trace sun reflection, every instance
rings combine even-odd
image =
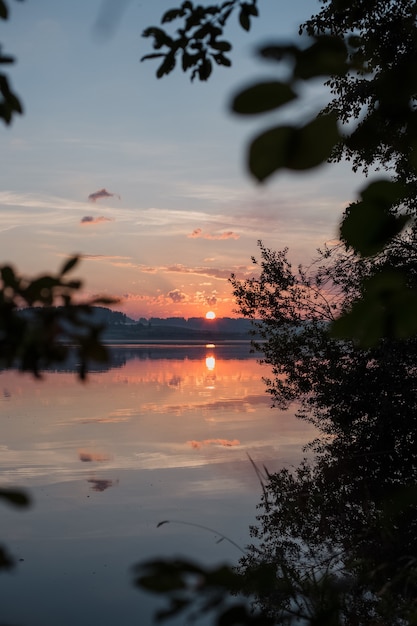
[[[207,356],[205,360],[207,369],[212,372],[215,368],[216,361],[214,356],[210,355],[211,356]]]

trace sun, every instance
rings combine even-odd
[[[211,311],[208,311],[205,316],[206,319],[208,320],[212,320],[216,318],[216,316],[215,312]]]

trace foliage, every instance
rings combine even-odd
[[[23,114],[23,109],[20,100],[10,87],[10,83],[7,75],[0,71],[0,117],[6,125],[10,124],[15,114]],[[9,10],[5,0],[0,0],[0,19],[7,20],[9,16]],[[8,65],[14,63],[14,58],[3,54],[0,46],[0,65]],[[16,0],[20,2],[24,0]]]
[[[319,12],[302,25],[300,31],[311,36],[330,34],[343,38],[348,37],[353,47],[349,55],[349,62],[363,68],[355,75],[332,73],[327,82],[334,97],[326,107],[326,112],[333,112],[342,123],[348,125],[353,120],[360,120],[353,129],[349,131],[343,143],[338,145],[333,157],[336,161],[345,158],[351,159],[354,169],[366,169],[378,163],[405,179],[412,178],[415,182],[415,148],[416,128],[415,110],[417,87],[415,72],[417,57],[417,5],[407,0],[358,0],[351,2],[336,0],[326,0]]]
[[[161,24],[169,24],[180,19],[183,27],[178,28],[173,36],[159,27],[148,27],[143,33],[144,37],[153,39],[153,49],[160,51],[146,55],[141,60],[158,58],[163,59],[156,74],[159,79],[173,71],[179,58],[184,72],[190,71],[192,80],[197,78],[202,81],[207,80],[212,73],[213,63],[220,66],[231,67],[231,61],[227,54],[232,50],[232,45],[228,40],[218,38],[223,36],[224,29],[232,13],[239,11],[239,23],[244,30],[249,31],[251,24],[251,19],[258,16],[257,0],[226,0],[218,4],[213,4],[206,6],[194,4],[187,0],[178,8],[169,10],[161,17]]]
[[[317,111],[307,120],[275,125],[260,132],[250,141],[247,156],[248,171],[261,183],[285,168],[300,172],[317,167],[326,161],[350,159],[354,169],[381,166],[392,172],[392,179],[375,180],[361,191],[361,198],[346,209],[341,226],[341,237],[346,246],[365,256],[372,256],[388,245],[416,213],[417,167],[416,81],[414,69],[417,58],[417,6],[405,0],[394,3],[390,0],[359,0],[353,3],[349,0],[325,0],[320,11],[301,26],[299,34],[310,38],[289,44],[270,43],[257,51],[261,58],[275,65],[280,73],[285,67],[288,75],[280,80],[258,81],[236,94],[230,106],[236,114],[253,116],[279,110],[284,106],[291,105],[296,117],[295,104],[303,99],[304,86],[320,79],[334,97],[322,110]],[[378,275],[362,288],[362,300],[355,301],[333,330],[341,337],[354,337],[365,344],[384,336],[385,332],[399,336],[416,333],[416,325],[398,316],[398,309],[410,309],[410,317],[417,317],[417,294],[407,287],[407,278],[401,271],[394,275],[388,268],[380,268]],[[190,3],[184,3],[181,8],[166,13],[162,21],[182,18],[185,27],[178,29],[179,38],[175,40],[162,31],[145,31],[145,36],[154,35],[156,48],[167,46],[169,50],[158,72],[158,78],[175,68],[175,56],[191,38],[181,39],[183,32],[188,32],[186,11],[192,11]],[[224,4],[196,8],[196,15],[220,15]],[[202,49],[207,32],[198,28],[193,33],[192,44],[195,49]],[[380,329],[367,336],[368,330],[373,327]],[[379,314],[383,299],[384,315]],[[182,68],[188,70],[188,60]],[[203,71],[203,79],[209,76]],[[392,325],[391,318],[398,320]]]
[[[85,378],[89,360],[107,361],[107,351],[99,339],[104,326],[89,320],[95,304],[110,304],[116,300],[102,297],[83,303],[77,303],[74,298],[83,285],[80,280],[67,280],[66,276],[78,262],[78,257],[73,257],[64,263],[57,275],[43,275],[31,280],[17,275],[12,267],[8,265],[0,266],[0,366],[4,368],[16,366],[23,371],[29,371],[39,378],[41,370],[53,363],[65,361],[69,350],[76,349],[79,361],[78,373],[81,379]]]
[[[238,594],[247,589],[254,593],[260,593],[261,589],[273,589],[275,585],[275,569],[263,563],[242,574],[226,565],[211,567],[204,567],[190,561],[181,559],[173,560],[155,560],[142,563],[135,567],[135,584],[145,590],[165,596],[169,601],[169,607],[160,611],[155,615],[157,622],[173,618],[181,614],[186,614],[189,620],[193,621],[212,610],[218,613],[217,626],[272,626],[275,622],[262,613],[250,611],[245,601],[231,601],[231,594]]]
[[[308,268],[292,268],[285,251],[271,252],[260,243],[261,261],[254,260],[256,276],[246,282],[231,278],[240,312],[253,320],[262,340],[254,343],[273,370],[268,389],[275,404],[285,408],[291,402],[297,402],[299,416],[316,424],[322,436],[308,447],[312,460],[274,474],[263,471],[263,493],[256,525],[251,528],[252,542],[237,569],[230,567],[226,578],[211,575],[219,570],[185,562],[160,560],[139,565],[136,585],[166,597],[170,605],[157,615],[161,621],[183,613],[196,617],[213,610],[218,624],[258,624],[353,626],[360,624],[415,624],[417,581],[417,518],[416,501],[417,463],[415,455],[417,427],[417,339],[385,339],[365,349],[351,342],[334,339],[329,331],[331,320],[349,306],[351,297],[361,293],[364,279],[374,272],[376,266],[408,264],[410,281],[416,282],[415,232],[411,230],[398,236],[378,257],[364,258],[345,251],[342,245],[323,251],[318,260]],[[237,603],[242,616],[228,622],[229,608]],[[262,571],[270,574],[262,580]]]

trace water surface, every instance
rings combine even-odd
[[[228,541],[216,542],[220,537],[187,524],[202,524],[218,530],[244,547],[249,539],[248,525],[253,522],[261,492],[258,479],[248,458],[272,471],[298,462],[303,457],[302,446],[316,435],[312,427],[294,418],[293,412],[272,409],[261,377],[270,374],[249,351],[249,344],[232,342],[214,346],[162,344],[112,346],[110,366],[91,373],[85,385],[78,382],[70,364],[58,371],[48,372],[42,382],[13,371],[0,373],[1,465],[3,485],[28,488],[34,504],[26,513],[2,507],[0,539],[20,562],[12,574],[1,574],[2,598],[0,622],[38,626],[99,624],[105,626],[119,623],[149,625],[156,601],[132,588],[131,565],[148,557],[182,555],[209,563],[238,560],[240,552]],[[157,528],[157,522],[168,519],[174,523]]]

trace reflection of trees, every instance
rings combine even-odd
[[[205,343],[200,344],[145,344],[126,346],[107,346],[108,352],[108,358],[106,362],[100,363],[90,362],[87,369],[91,373],[99,373],[122,368],[130,361],[136,360],[140,361],[155,360],[189,360],[204,361],[207,356],[207,350]],[[239,360],[256,359],[256,355],[251,351],[249,342],[244,341],[216,344],[210,353],[217,358],[225,360],[235,359]],[[79,368],[79,359],[76,352],[70,349],[64,362],[55,364],[44,371],[52,372],[77,372]]]
[[[370,353],[358,352],[357,357],[345,362],[328,388],[328,395],[316,396],[310,403],[315,421],[326,416],[329,439],[313,444],[317,456],[315,465],[305,463],[292,472],[285,470],[266,477],[257,526],[252,528],[253,543],[239,565],[244,574],[260,563],[273,564],[278,576],[273,589],[258,595],[255,603],[280,624],[292,623],[296,615],[304,615],[311,623],[332,624],[389,624],[416,623],[409,618],[415,609],[415,596],[417,589],[417,518],[416,495],[417,461],[416,455],[417,389],[415,378],[416,342],[394,343],[385,341]],[[320,615],[322,622],[314,621]]]

